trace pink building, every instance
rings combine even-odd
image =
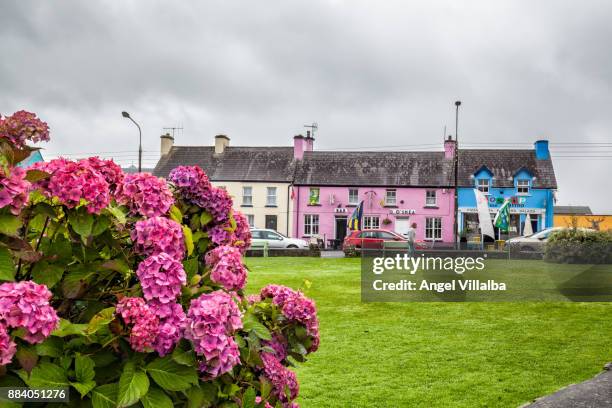
[[[363,200],[364,204],[362,229],[385,229],[403,233],[412,222],[417,224],[417,240],[444,243],[453,243],[454,214],[453,161],[455,149],[455,140],[444,141],[444,151],[434,152],[365,152],[313,151],[313,138],[297,136],[293,139],[296,162],[293,192],[294,236],[299,237],[321,236],[327,242],[332,239],[342,240],[347,233],[347,223],[356,206]]]

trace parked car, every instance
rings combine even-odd
[[[383,242],[388,241],[397,241],[406,242],[407,246],[407,239],[392,231],[379,229],[371,229],[373,230],[353,231],[344,239],[343,246],[344,251],[352,247],[356,249],[383,249]]]
[[[527,252],[544,252],[544,248],[547,241],[551,234],[556,231],[568,229],[564,227],[554,227],[552,228],[548,228],[528,236],[515,237],[507,240],[506,245],[512,249]],[[595,231],[587,228],[578,228],[579,230],[586,231]]]
[[[267,242],[270,249],[299,249],[297,248],[306,249],[310,248],[308,242],[304,240],[295,238],[289,238],[271,229],[251,229],[252,238],[252,242]]]

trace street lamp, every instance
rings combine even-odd
[[[459,222],[458,217],[459,213],[458,208],[458,176],[459,160],[458,153],[459,155],[458,132],[458,122],[459,106],[461,105],[461,101],[455,101],[456,111],[456,122],[455,137],[454,172],[454,182],[455,190],[454,199],[455,203],[454,232],[453,230],[454,236],[455,245],[457,245],[459,231]]]
[[[139,142],[138,163],[138,172],[140,173],[142,170],[142,134],[141,129],[138,123],[132,118],[131,117],[129,113],[123,110],[122,115],[122,116],[129,119],[137,126],[139,133]]]

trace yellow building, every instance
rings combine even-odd
[[[604,231],[612,230],[612,214],[604,215],[593,214],[591,210],[588,206],[554,206],[554,227],[570,227],[587,228]]]

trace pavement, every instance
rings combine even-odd
[[[604,371],[591,379],[578,384],[574,384],[566,387],[550,395],[538,399],[534,402],[523,406],[522,408],[589,408],[612,407],[612,363],[607,363]]]
[[[327,250],[325,251],[321,251],[321,258],[344,258],[345,255],[343,251],[335,250]]]

